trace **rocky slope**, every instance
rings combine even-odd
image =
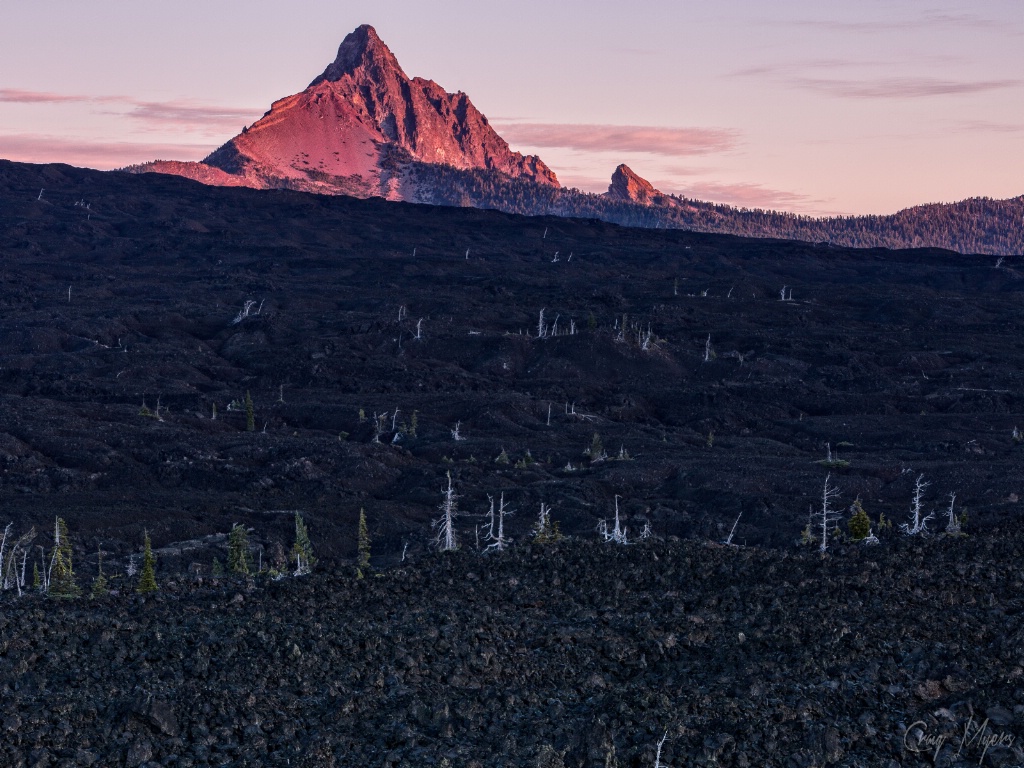
[[[287,766],[317,768],[352,766],[464,766],[468,768],[652,768],[659,745],[661,766],[910,768],[1023,765],[1024,722],[1024,541],[1016,528],[990,537],[896,541],[876,547],[842,547],[827,555],[652,541],[629,547],[568,542],[553,546],[525,545],[501,555],[430,556],[360,581],[343,571],[278,582],[162,581],[163,591],[147,599],[126,595],[70,601],[0,595],[0,760],[4,766]]]
[[[557,187],[556,175],[538,158],[513,152],[464,93],[449,94],[434,81],[408,77],[372,27],[363,25],[347,36],[340,46],[335,61],[301,93],[276,101],[262,118],[199,163],[155,162],[138,169],[183,175],[205,183],[239,185],[261,188],[289,188],[329,193],[409,199],[417,193],[403,182],[403,168],[410,162],[447,165],[459,169],[481,169]]]

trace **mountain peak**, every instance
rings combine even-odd
[[[335,81],[360,69],[376,70],[378,74],[382,72],[393,72],[405,76],[396,58],[371,25],[363,24],[346,36],[339,47],[336,59],[331,63],[320,77],[313,81],[312,85],[325,81]]]
[[[258,187],[286,187],[333,194],[380,195],[395,199],[413,199],[419,192],[416,164],[448,166],[456,169],[493,172],[558,188],[557,176],[537,157],[514,152],[463,93],[448,93],[434,81],[408,77],[372,26],[362,25],[347,35],[338,48],[336,59],[302,92],[277,100],[262,118],[206,157],[199,167],[162,164],[162,170],[222,184],[232,183]]]
[[[648,205],[654,202],[656,198],[663,197],[663,194],[646,180],[638,175],[625,164],[620,164],[614,171],[609,188],[606,194],[609,198]]]

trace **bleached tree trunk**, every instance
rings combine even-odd
[[[489,523],[489,528],[488,533],[485,537],[485,540],[490,541],[496,539],[495,528],[495,503],[493,497],[488,493],[488,497],[490,504],[488,515]]]
[[[662,768],[660,761],[663,745],[667,738],[667,730],[659,742],[658,742],[656,754],[656,759],[654,768]]]
[[[948,516],[948,521],[946,529],[946,532],[952,534],[957,534],[961,532],[961,528],[960,521],[955,517],[954,506],[956,496],[956,492],[951,492],[949,496],[950,500],[947,512]]]
[[[504,495],[502,491],[499,502],[497,518],[497,533],[494,535],[494,505],[493,498],[491,498],[491,538],[494,542],[487,547],[486,546],[485,551],[493,550],[502,551],[507,547],[508,543],[504,535],[504,516],[514,514],[507,510],[504,500]]]
[[[743,512],[741,510],[734,522],[732,527],[728,536],[724,542],[727,545],[731,546],[735,531],[739,521],[742,516]]]
[[[0,541],[0,580],[0,589],[7,589],[6,578],[6,572],[4,568],[4,558],[7,538],[13,523],[8,523],[4,530],[3,537]]]
[[[838,518],[838,514],[831,506],[834,499],[839,495],[839,488],[830,485],[830,474],[826,476],[822,494],[822,505],[820,515],[821,537],[819,548],[821,553],[826,553],[828,545],[828,532],[829,526],[834,524]]]
[[[443,500],[439,508],[443,514],[438,520],[434,521],[433,526],[437,531],[434,541],[436,547],[443,552],[457,549],[457,540],[454,527],[454,520],[457,515],[457,497],[452,486],[450,470],[447,474],[447,488],[443,490]]]
[[[610,539],[620,544],[628,544],[627,531],[621,524],[619,508],[619,503],[620,495],[615,495],[615,510],[614,527],[610,535]]]
[[[927,524],[934,516],[934,512],[922,517],[923,509],[923,493],[930,484],[923,481],[924,475],[921,473],[915,482],[914,494],[911,507],[911,517],[908,523],[901,524],[900,528],[903,533],[907,535],[917,535],[923,533],[927,533]]]

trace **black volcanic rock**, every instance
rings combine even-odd
[[[939,764],[1017,766],[1024,761],[1020,740],[1024,719],[1018,650],[1023,631],[1021,535],[1014,529],[998,536],[898,541],[877,547],[843,546],[828,554],[650,541],[634,546],[573,542],[550,546],[525,545],[506,553],[430,555],[360,581],[347,573],[317,572],[301,579],[207,582],[172,585],[145,599],[124,595],[68,602],[0,596],[0,765],[151,765],[436,766],[441,764],[528,767],[653,766],[659,741],[661,765],[806,766],[934,766],[934,742],[946,737]],[[983,728],[985,739],[961,740]]]

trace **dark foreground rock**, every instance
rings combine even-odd
[[[828,555],[652,541],[629,547],[570,541],[550,546],[527,545],[500,555],[432,556],[362,580],[334,573],[272,582],[167,585],[157,596],[70,601],[3,596],[0,611],[0,764],[7,766],[566,766],[653,766],[661,738],[661,766],[919,766],[936,764],[933,746],[942,736],[937,765],[1019,766],[1024,762],[1017,735],[1024,733],[1023,537],[1015,532],[967,538],[897,539],[875,547],[841,546]]]

